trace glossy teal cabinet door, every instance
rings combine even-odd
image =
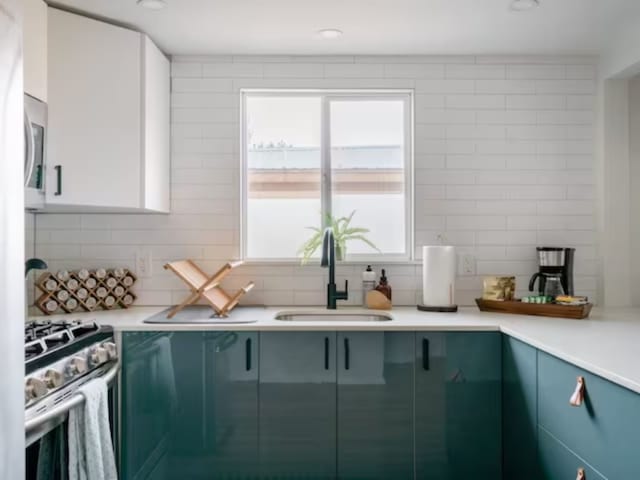
[[[168,332],[124,332],[123,336],[122,353],[122,384],[121,413],[122,417],[121,476],[123,480],[171,480],[175,468],[179,468],[183,456],[189,455],[196,459],[203,454],[200,430],[196,428],[203,418],[195,413],[202,412],[202,362],[203,344],[201,334],[197,332],[176,333]],[[183,375],[186,370],[192,373],[187,378]],[[200,378],[192,382],[193,377]]]
[[[260,332],[259,419],[259,444],[261,477],[265,479],[330,479],[336,476],[336,332],[310,332]]]
[[[466,480],[470,478],[492,480],[501,478],[502,449],[501,432],[501,398],[502,382],[501,359],[501,335],[497,332],[460,333],[456,332],[417,332],[416,337],[416,379],[415,383],[416,401],[416,478],[434,480]]]
[[[257,425],[257,360],[257,333],[213,332],[132,332],[123,334],[122,375],[122,455],[121,476],[122,480],[171,480],[181,478],[193,480],[242,479],[257,478]],[[246,367],[249,359],[251,369]]]
[[[606,480],[606,478],[588,464],[556,439],[548,431],[539,426],[539,446],[541,470],[541,474],[535,478],[545,480],[573,480],[578,478],[578,469],[584,470],[586,480]],[[508,480],[512,478],[517,479],[521,476],[511,477],[506,476],[505,479]]]
[[[503,366],[503,474],[505,479],[533,480],[539,479],[538,469],[537,438],[537,350],[530,346],[511,337],[504,335],[502,339]]]
[[[258,445],[258,334],[253,332],[204,332],[205,350],[204,389],[203,393],[204,405],[203,411],[204,417],[203,433],[208,469],[206,479],[259,479]]]
[[[415,357],[413,332],[338,332],[338,382],[337,401],[338,409],[337,426],[338,478],[345,480],[366,479],[372,480],[379,479],[409,480],[414,478],[413,451],[413,388]]]

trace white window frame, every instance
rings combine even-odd
[[[404,263],[414,259],[414,145],[414,90],[382,89],[364,90],[322,89],[241,89],[240,140],[241,163],[240,182],[240,250],[242,259],[249,262],[262,263],[299,263],[299,258],[256,258],[247,256],[247,210],[248,198],[247,175],[247,134],[246,99],[251,96],[274,97],[317,96],[321,97],[321,169],[322,175],[321,193],[322,219],[326,217],[325,213],[331,210],[331,179],[330,124],[329,106],[331,101],[358,101],[388,99],[402,100],[404,104],[404,139],[405,207],[405,254],[349,254],[345,262],[357,264],[380,262]]]

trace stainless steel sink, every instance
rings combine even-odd
[[[393,320],[392,314],[382,312],[352,312],[336,310],[326,310],[322,311],[286,311],[278,312],[273,319],[280,321],[303,322],[383,322]]]

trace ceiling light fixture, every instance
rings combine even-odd
[[[540,3],[539,0],[512,0],[510,7],[511,11],[527,11],[532,9],[538,7]]]
[[[344,33],[340,30],[336,29],[323,29],[318,31],[319,36],[325,39],[336,39],[342,36],[343,34]]]
[[[166,7],[166,3],[165,0],[137,0],[137,4],[142,7],[153,10],[160,10]]]

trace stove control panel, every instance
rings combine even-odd
[[[92,345],[76,352],[71,356],[56,361],[47,366],[28,375],[25,381],[25,401],[27,405],[35,403],[42,398],[65,387],[86,374],[106,363],[114,361],[118,358],[117,345],[111,340]]]

